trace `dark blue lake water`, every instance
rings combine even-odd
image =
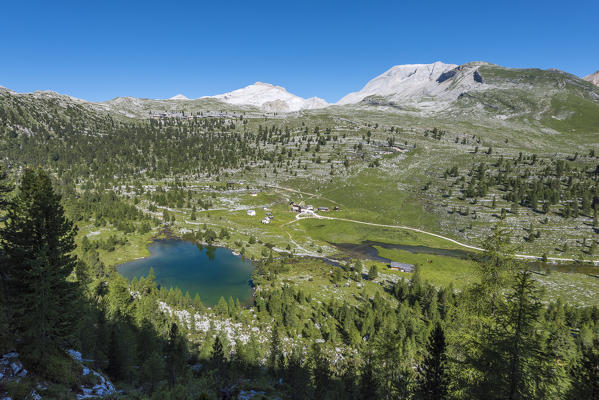
[[[234,254],[228,249],[216,247],[199,247],[193,243],[175,239],[155,240],[147,247],[150,252],[149,257],[125,263],[117,267],[118,272],[129,279],[144,277],[148,275],[150,268],[153,268],[157,284],[165,288],[178,287],[184,293],[188,290],[192,298],[198,293],[203,303],[209,306],[216,304],[222,295],[227,300],[230,295],[234,299],[238,298],[241,303],[249,303],[251,296],[250,281],[253,267],[250,261]]]

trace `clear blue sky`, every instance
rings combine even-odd
[[[102,101],[118,96],[165,98],[181,93],[191,98],[233,90],[258,81],[277,84],[302,97],[320,96],[329,101],[336,101],[350,91],[358,90],[369,80],[394,65],[440,61],[458,64],[476,60],[483,60],[511,67],[558,68],[580,76],[599,70],[599,0],[562,2],[529,0],[489,2],[483,1],[325,1],[188,1],[29,1],[4,1],[0,9],[0,85],[17,91],[52,90],[95,101]]]

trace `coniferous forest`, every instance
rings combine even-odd
[[[94,249],[84,249],[81,257],[74,256],[76,227],[67,216],[49,175],[41,169],[26,169],[15,188],[3,171],[1,189],[6,219],[2,229],[2,278],[1,349],[19,351],[23,361],[39,380],[48,383],[44,392],[50,398],[66,398],[78,385],[77,367],[64,351],[73,348],[79,349],[96,369],[103,372],[123,389],[113,397],[163,399],[236,398],[240,385],[257,388],[263,394],[299,399],[599,399],[599,345],[597,337],[599,310],[595,307],[571,307],[562,302],[542,302],[542,290],[528,269],[513,257],[501,223],[484,242],[485,251],[477,258],[478,281],[460,291],[432,286],[415,272],[410,280],[401,280],[389,287],[387,295],[361,299],[356,305],[332,300],[328,303],[316,302],[300,290],[281,281],[279,276],[299,262],[295,258],[267,259],[258,264],[253,275],[254,284],[261,288],[251,309],[253,319],[266,322],[271,328],[266,341],[254,336],[234,342],[219,334],[208,334],[199,339],[193,321],[159,307],[191,311],[193,316],[206,313],[236,322],[247,322],[248,310],[232,301],[223,301],[208,311],[201,301],[157,286],[152,275],[129,284],[123,277],[97,260]],[[362,279],[351,265],[339,269],[340,280]],[[289,346],[285,338],[301,336],[313,342],[310,346]],[[330,347],[345,345],[352,350],[341,357],[331,356]],[[17,394],[30,382],[23,380],[8,389]]]

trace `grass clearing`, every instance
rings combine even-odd
[[[319,301],[327,303],[332,299],[341,302],[345,302],[356,305],[364,298],[372,298],[378,293],[383,296],[388,295],[380,284],[366,280],[360,282],[356,282],[352,280],[343,281],[338,283],[333,283],[333,274],[336,267],[319,260],[302,258],[296,258],[289,266],[287,270],[279,274],[279,278],[283,283],[295,285],[305,293]]]
[[[417,265],[419,268],[421,276],[432,284],[438,287],[444,287],[453,284],[454,288],[461,289],[471,283],[477,281],[475,261],[444,256],[425,254],[415,254],[405,250],[397,249],[388,249],[378,246],[374,246],[377,250],[379,255],[394,261]]]
[[[357,244],[362,242],[368,240],[392,244],[400,244],[432,247],[446,249],[463,249],[463,247],[448,241],[432,236],[399,228],[384,227],[365,225],[347,221],[314,219],[310,218],[305,218],[295,224],[302,227],[304,232],[311,237],[320,240],[330,243],[350,243]]]

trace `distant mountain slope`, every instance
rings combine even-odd
[[[482,65],[477,70],[484,84],[477,89],[463,92],[446,112],[454,115],[458,113],[478,118],[483,117],[518,120],[531,125],[541,125],[559,132],[571,132],[580,131],[599,132],[599,88],[571,74],[559,70],[523,69],[513,69],[492,65]]]
[[[261,108],[267,111],[280,112],[291,112],[306,109],[314,109],[327,107],[328,103],[322,99],[315,97],[305,99],[290,93],[283,87],[260,82],[256,82],[255,84],[223,94],[205,97],[220,100],[227,103],[235,105],[249,105]]]
[[[343,97],[337,104],[353,107],[380,108],[422,115],[442,115],[446,117],[473,120],[488,119],[513,120],[555,131],[573,131],[584,130],[599,133],[599,88],[573,75],[557,70],[523,69],[512,69],[482,62],[474,62],[458,66],[437,62],[432,64],[420,64],[395,66],[366,84],[363,89]]]
[[[595,73],[587,75],[583,79],[592,83],[598,86],[599,86],[599,71],[596,71]]]
[[[24,132],[28,134],[38,133],[47,135],[68,136],[72,131],[87,132],[98,132],[114,128],[115,120],[104,105],[96,103],[91,103],[69,96],[49,91],[41,91],[30,93],[19,93],[0,87],[0,124],[5,124],[9,130],[16,132]]]
[[[395,66],[368,82],[360,91],[351,93],[347,95],[337,102],[338,105],[351,104],[357,103],[370,96],[388,96],[390,100],[414,100],[419,98],[436,96],[441,94],[440,85],[437,80],[441,75],[453,70],[459,66],[452,64],[445,64],[441,62],[436,62],[432,64],[412,64]]]
[[[102,103],[93,103],[108,110],[130,118],[146,118],[155,113],[166,113],[179,114],[184,113],[188,115],[193,114],[210,111],[259,111],[253,107],[245,106],[233,106],[213,98],[204,98],[191,100],[181,98],[173,99],[175,98],[161,100],[157,99],[143,99],[132,97],[118,97]]]

